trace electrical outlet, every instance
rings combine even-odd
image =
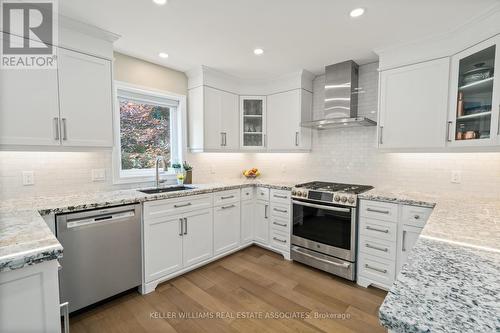
[[[22,172],[23,184],[25,186],[29,186],[34,185],[34,172],[32,171],[24,171]]]
[[[453,183],[460,184],[462,179],[461,171],[459,170],[452,170],[451,173],[451,182]]]
[[[105,169],[92,169],[92,181],[94,182],[105,181],[106,176],[105,175]]]

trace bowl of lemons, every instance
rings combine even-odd
[[[245,170],[242,172],[244,176],[248,179],[253,179],[257,178],[261,174],[259,170],[257,168],[253,168],[251,169]]]

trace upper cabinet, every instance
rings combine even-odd
[[[312,83],[313,75],[305,71],[294,73],[274,80],[264,81],[250,81],[236,78],[203,66],[187,73],[189,79],[188,84],[188,148],[193,152],[215,152],[258,151],[275,152],[283,151],[292,152],[306,151],[311,149],[311,130],[307,128],[301,128],[299,123],[311,120],[312,116]]]
[[[302,89],[297,89],[267,96],[268,118],[268,128],[273,129],[267,133],[268,149],[276,151],[305,150],[311,149],[311,139],[312,133],[310,128],[301,127],[299,123],[311,120],[312,116],[312,92]]]
[[[239,106],[238,95],[221,90],[205,86],[200,86],[189,90],[188,103],[189,115],[188,119],[189,133],[189,147],[193,152],[202,151],[236,151],[239,147]]]
[[[266,97],[260,96],[240,96],[240,114],[241,120],[240,124],[241,132],[241,149],[255,149],[253,150],[265,149],[267,144],[266,131]]]
[[[379,148],[433,148],[445,146],[445,126],[448,97],[449,67],[449,58],[445,58],[380,72],[380,100],[379,123]]]
[[[499,122],[500,86],[497,72],[500,65],[500,60],[498,47],[500,38],[496,37],[474,46],[452,57],[452,72],[450,88],[450,108],[448,122],[448,134],[447,139],[450,146],[458,146],[495,145],[500,143],[497,137],[499,133]]]

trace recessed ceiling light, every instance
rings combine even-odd
[[[260,48],[255,48],[257,49],[253,49],[255,50],[253,51],[255,55],[262,55],[264,52],[264,50]]]
[[[355,18],[363,15],[365,11],[365,9],[363,8],[355,8],[357,9],[353,9],[350,13],[350,16],[353,18]]]
[[[165,5],[167,2],[167,0],[153,0],[154,3],[158,5]]]
[[[169,55],[166,53],[162,52],[158,54],[158,56],[165,59],[168,58]]]

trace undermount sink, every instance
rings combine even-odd
[[[173,186],[161,188],[145,189],[140,190],[138,191],[147,194],[153,194],[169,192],[180,191],[195,189],[195,187],[182,185],[178,185],[180,186]]]

